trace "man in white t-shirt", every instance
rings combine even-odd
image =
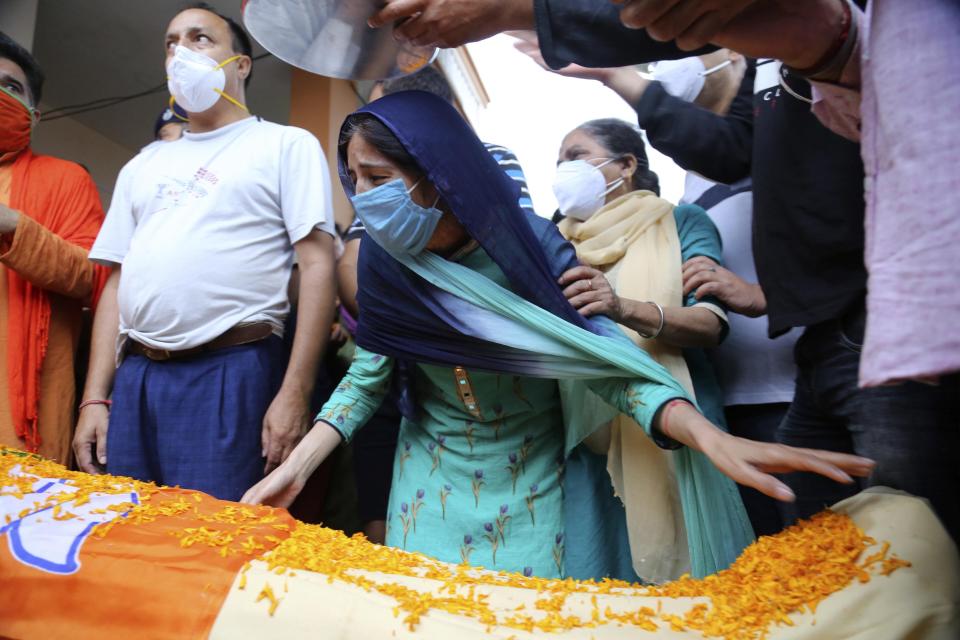
[[[179,141],[150,144],[121,170],[106,220],[89,257],[113,270],[97,310],[89,371],[73,448],[84,471],[97,470],[201,490],[223,499],[236,499],[287,455],[310,426],[309,403],[319,358],[330,332],[335,300],[333,213],[327,167],[318,141],[304,130],[262,121],[245,110],[245,89],[252,67],[250,39],[235,22],[204,5],[178,13],[168,26],[166,64],[171,92],[189,116],[189,129]],[[295,256],[300,270],[298,321],[291,354],[286,354],[281,337],[289,309],[287,286]]]

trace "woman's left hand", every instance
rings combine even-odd
[[[582,316],[605,315],[616,322],[621,323],[625,315],[625,308],[622,300],[615,292],[602,272],[594,268],[586,266],[578,266],[566,271],[559,280],[559,284],[565,288],[563,292],[572,306],[577,309]]]
[[[800,471],[819,474],[842,484],[850,484],[854,482],[853,476],[867,477],[871,472],[875,463],[868,459],[857,456],[828,451],[798,448],[777,444],[753,441],[725,434],[713,446],[705,447],[703,451],[720,471],[739,484],[752,487],[769,496],[782,501],[793,501],[796,497],[787,486],[771,474],[787,473]]]
[[[751,487],[775,499],[789,502],[795,499],[793,492],[781,481],[771,474],[794,472],[798,471],[815,473],[844,484],[852,484],[855,476],[864,477],[869,476],[875,465],[874,461],[859,456],[828,451],[790,447],[785,445],[754,441],[733,436],[719,429],[700,414],[693,406],[686,402],[669,403],[658,417],[656,428],[666,435],[705,454],[721,472],[739,484]]]
[[[728,435],[717,447],[705,452],[718,469],[738,483],[755,489],[773,498],[791,503],[795,498],[793,492],[782,482],[770,474],[804,471],[821,475],[844,484],[853,484],[853,476],[868,477],[875,464],[869,458],[816,449],[803,449],[765,442],[757,442]]]

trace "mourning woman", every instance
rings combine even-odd
[[[720,264],[722,248],[719,232],[704,210],[694,205],[676,206],[659,196],[659,179],[649,167],[642,135],[634,125],[614,118],[588,121],[568,133],[561,142],[554,188],[563,218],[558,230],[575,248],[581,264],[564,274],[560,280],[570,301],[584,316],[604,315],[618,323],[627,335],[666,369],[696,401],[703,415],[725,429],[722,394],[717,375],[703,347],[716,347],[728,331],[727,315],[717,299],[683,294],[682,263],[700,255]],[[629,415],[615,418],[600,461],[595,463],[589,453],[579,452],[568,463],[568,478],[577,480],[574,499],[567,512],[568,537],[596,537],[601,530],[610,547],[627,547],[623,536],[610,533],[611,524],[623,519],[621,505],[602,500],[611,479],[625,509],[630,553],[620,553],[619,558],[631,557],[633,570],[660,573],[651,561],[668,573],[676,573],[686,560],[678,532],[683,529],[677,492],[665,453],[653,450]],[[624,576],[631,570],[610,558],[595,554],[582,560],[586,573],[602,570]],[[599,471],[589,472],[589,466],[600,466]],[[583,489],[597,484],[592,494]],[[584,508],[591,500],[599,506]]]
[[[358,266],[360,318],[355,360],[311,430],[281,466],[244,495],[244,501],[285,506],[293,500],[314,468],[341,442],[362,426],[394,385],[399,393],[402,422],[388,513],[387,544],[450,561],[547,577],[564,576],[563,473],[566,456],[585,438],[620,412],[629,414],[661,447],[674,448],[685,517],[711,525],[688,533],[693,570],[700,575],[725,567],[753,537],[731,478],[787,500],[790,491],[768,473],[794,469],[816,471],[843,483],[869,472],[872,462],[860,458],[756,443],[729,436],[705,420],[684,388],[606,318],[583,319],[565,298],[557,281],[562,273],[576,264],[575,252],[551,223],[519,209],[515,184],[502,171],[458,113],[443,100],[423,92],[403,92],[373,102],[348,117],[341,130],[339,153],[341,180],[369,234],[362,241]]]

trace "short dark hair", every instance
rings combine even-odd
[[[338,143],[338,150],[341,157],[346,157],[347,147],[354,135],[359,135],[398,167],[405,171],[416,175],[425,173],[422,168],[388,127],[374,115],[366,113],[360,113],[348,116],[341,131]]]
[[[650,169],[643,138],[639,129],[628,122],[614,118],[606,118],[588,121],[577,128],[583,131],[611,153],[614,159],[619,159],[629,154],[634,156],[637,161],[637,170],[633,175],[631,181],[634,190],[648,190],[660,196],[659,180],[657,174]]]
[[[32,54],[2,31],[0,31],[0,57],[10,60],[21,68],[26,78],[28,86],[30,99],[33,106],[39,105],[42,97],[42,91],[44,80],[44,74],[38,63]]]
[[[450,104],[454,104],[454,98],[451,86],[441,71],[433,66],[428,66],[412,74],[389,80],[383,81],[381,85],[385,95],[405,91],[419,90],[433,94],[443,99]]]
[[[183,7],[178,13],[188,10],[193,9],[203,10],[213,14],[224,20],[228,25],[231,35],[231,45],[234,51],[251,58],[253,61],[253,51],[252,42],[249,36],[241,25],[230,17],[221,13],[207,2],[193,2]],[[245,87],[249,85],[253,72],[252,62],[250,72],[245,79]]]

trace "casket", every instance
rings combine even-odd
[[[26,453],[0,449],[0,636],[12,638],[367,638],[614,638],[845,639],[960,638],[960,561],[956,548],[925,501],[890,490],[868,490],[775,536],[760,538],[728,569],[700,581],[685,577],[664,585],[644,586],[612,581],[550,580],[447,564],[416,554],[377,545],[320,526],[298,523],[284,510],[220,501],[201,493],[152,485],[126,478],[82,474]]]

